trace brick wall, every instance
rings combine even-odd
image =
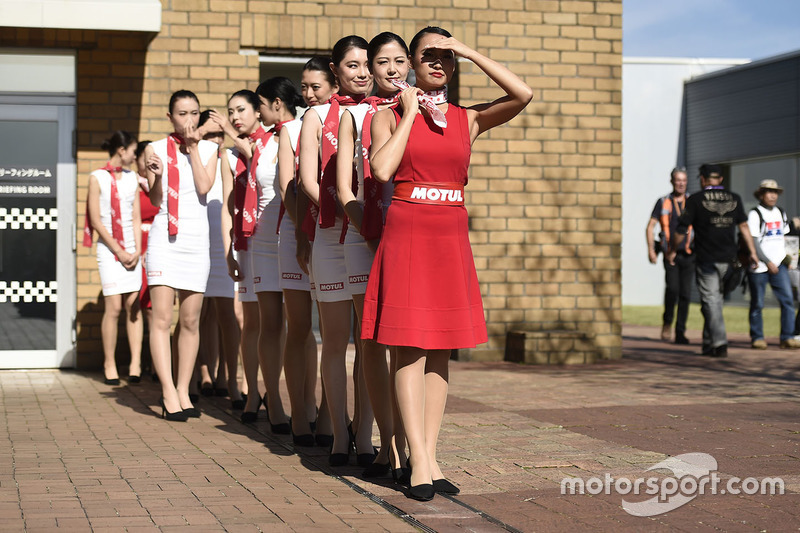
[[[501,360],[509,328],[576,330],[594,335],[595,348],[601,357],[619,357],[621,348],[620,250],[621,228],[621,0],[382,0],[378,6],[372,1],[163,0],[162,28],[159,35],[67,30],[4,30],[1,45],[78,48],[78,217],[82,222],[88,173],[106,160],[97,146],[114,129],[129,129],[141,139],[156,139],[168,133],[167,104],[171,92],[184,88],[197,92],[202,107],[225,106],[227,95],[243,87],[254,88],[258,81],[258,56],[239,51],[266,51],[279,54],[326,52],[340,36],[354,33],[369,37],[389,29],[409,40],[418,29],[428,24],[442,25],[467,44],[506,64],[535,90],[533,103],[510,124],[490,131],[474,144],[467,198],[471,220],[471,236],[491,339],[487,345],[461,352],[463,358]],[[92,366],[100,363],[100,288],[93,251],[78,249],[79,366]],[[501,94],[470,62],[460,64],[459,100],[463,105],[490,100]]]

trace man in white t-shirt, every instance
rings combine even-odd
[[[780,343],[781,348],[794,349],[800,348],[800,341],[794,340],[794,309],[785,244],[785,236],[789,231],[789,224],[785,212],[776,205],[779,195],[784,191],[775,180],[767,179],[762,181],[754,195],[759,201],[759,205],[748,213],[748,227],[753,238],[759,262],[757,267],[748,273],[749,286],[751,297],[749,317],[751,341],[753,349],[767,349],[767,344],[764,338],[762,312],[767,281],[772,288],[773,292],[781,307],[781,320]]]

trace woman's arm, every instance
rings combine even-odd
[[[296,258],[299,266],[306,274],[310,274],[308,266],[310,258],[311,244],[308,236],[302,228],[303,223],[308,207],[310,201],[304,192],[299,187],[296,196],[296,211],[298,219],[295,225],[296,253]]]
[[[146,171],[149,188],[148,196],[153,207],[160,207],[162,202],[163,194],[161,181],[164,169],[163,161],[160,158],[154,151],[150,143],[145,147],[146,161]]]
[[[492,102],[471,106],[468,110],[468,115],[470,122],[471,141],[473,141],[482,133],[494,127],[509,121],[522,111],[533,97],[533,90],[517,76],[505,67],[474,50],[453,38],[444,38],[430,44],[426,47],[453,51],[456,55],[470,60],[477,66],[502,89],[506,92],[506,95]]]
[[[287,128],[282,128],[279,134],[278,169],[279,184],[281,197],[287,213],[296,227],[298,223],[296,205],[297,207],[296,195],[292,184],[295,179],[295,153],[291,144],[291,139]]]
[[[132,208],[132,225],[136,250],[134,254],[132,254],[133,259],[132,264],[124,266],[127,268],[134,269],[141,256],[142,246],[141,216],[139,187],[138,189],[138,185],[134,193],[134,200]]]
[[[378,112],[372,120],[371,128],[372,142],[370,158],[370,166],[373,177],[380,182],[385,183],[391,180],[398,168],[403,156],[414,120],[419,111],[419,104],[417,96],[423,92],[414,86],[401,91],[400,104],[403,110],[403,114],[400,121],[395,126],[394,113],[390,108]]]
[[[96,177],[91,174],[89,178],[88,197],[89,218],[94,229],[98,233],[98,237],[124,265],[125,260],[129,259],[130,255],[113,237],[106,227],[103,224],[100,211],[100,187]]]
[[[355,157],[362,154],[355,154],[356,145],[355,141],[357,134],[353,116],[348,110],[342,114],[338,135],[337,164],[337,197],[349,218],[360,232],[363,215],[363,209],[352,192],[353,166],[355,162]]]
[[[227,119],[217,111],[212,109],[209,114],[209,119],[218,124],[226,135],[232,139],[237,152],[244,155],[248,160],[252,158],[252,145],[248,137],[240,137],[237,131]]]
[[[315,204],[319,206],[319,153],[322,125],[318,115],[313,109],[309,109],[304,116],[303,124],[301,129],[299,142],[300,160],[300,184],[307,197]]]
[[[196,193],[203,195],[208,193],[213,186],[216,176],[216,170],[218,157],[216,150],[212,153],[205,165],[203,164],[200,153],[199,143],[191,144],[187,140],[186,147],[190,160]]]
[[[243,280],[238,263],[233,253],[233,229],[234,199],[234,179],[227,155],[223,155],[221,163],[221,172],[223,195],[222,200],[221,219],[220,223],[222,236],[229,276],[235,281]]]

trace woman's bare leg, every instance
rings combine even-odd
[[[288,419],[283,408],[280,392],[280,378],[283,367],[283,356],[281,348],[281,337],[283,330],[283,304],[281,292],[257,292],[260,321],[260,328],[258,342],[258,354],[266,390],[269,422],[274,425],[288,423]]]
[[[141,376],[141,370],[142,338],[143,340],[144,326],[138,292],[134,292],[124,295],[125,306],[126,310],[126,327],[131,357],[129,368],[129,375],[134,376]]]
[[[178,343],[178,365],[176,389],[178,394],[182,409],[188,409],[193,407],[192,403],[189,398],[189,388],[191,383],[197,357],[200,339],[199,332],[200,315],[203,301],[203,293],[181,290],[177,292],[179,297],[179,319],[181,331]]]
[[[305,435],[312,434],[310,424],[316,417],[314,409],[309,417],[307,406],[308,395],[306,389],[308,385],[308,339],[311,332],[311,301],[309,291],[284,289],[284,296],[287,324],[287,330],[284,354],[284,371],[290,400],[292,431],[294,435]],[[316,380],[316,347],[314,343],[314,388]],[[312,388],[312,405],[315,409],[315,392]]]
[[[428,453],[425,430],[426,381],[425,374],[427,352],[419,348],[409,347],[396,347],[397,356],[396,391],[398,404],[410,451],[410,460],[412,468],[411,485],[432,484],[432,473]]]
[[[231,400],[242,400],[238,384],[238,371],[240,336],[240,327],[235,312],[233,298],[217,297],[213,299],[221,332],[222,348],[222,358],[225,364],[221,366],[226,372],[228,392]],[[218,374],[218,380],[221,379],[222,374]]]
[[[258,302],[242,302],[243,314],[243,322],[241,348],[244,372],[248,393],[246,405],[244,411],[247,412],[257,412],[260,401],[258,382],[259,359],[258,354],[259,322],[259,311]]]
[[[162,394],[166,410],[174,413],[183,409],[173,382],[172,361],[170,334],[175,291],[171,287],[160,285],[150,286],[150,292],[152,304],[152,320],[150,334],[150,344],[153,366],[162,388]]]
[[[106,379],[118,379],[119,375],[117,369],[115,356],[118,332],[118,324],[122,306],[122,295],[110,295],[104,297],[104,311],[101,323],[101,331],[104,356],[104,375]]]
[[[324,383],[324,388],[334,436],[334,443],[331,453],[349,453],[349,435],[347,429],[347,375],[345,362],[347,346],[349,342],[351,325],[352,300],[337,302],[323,302],[319,303],[320,313],[320,319],[323,325],[322,354],[321,366]]]
[[[430,350],[426,359],[425,378],[425,411],[424,415],[425,431],[425,438],[432,479],[440,479],[444,477],[438,465],[436,449],[447,398],[449,377],[449,364],[450,350]]]

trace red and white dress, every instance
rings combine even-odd
[[[150,231],[146,261],[148,282],[150,286],[163,285],[177,289],[198,292],[205,292],[210,266],[209,243],[209,230],[207,214],[206,195],[199,195],[196,190],[189,156],[177,150],[177,166],[180,176],[178,214],[178,235],[169,236],[168,207],[168,169],[167,142],[172,142],[165,138],[151,144],[155,153],[164,163],[164,173],[161,180],[162,192],[162,201],[159,212],[154,219]],[[209,141],[201,140],[197,145],[202,164],[205,165],[218,150],[218,144]]]
[[[133,270],[128,270],[117,260],[115,255],[102,239],[98,239],[96,250],[97,262],[104,296],[130,293],[139,291],[142,281],[141,260]],[[124,249],[130,253],[135,253],[136,249],[132,217],[134,200],[139,191],[138,178],[135,172],[128,170],[123,170],[120,177],[116,182],[120,203],[120,216],[124,240]],[[111,207],[111,180],[116,178],[106,170],[99,169],[91,173],[99,184],[99,210],[102,223],[109,233],[112,234]]]
[[[471,149],[467,115],[464,108],[449,103],[446,114],[447,126],[443,130],[421,115],[416,116],[403,157],[394,178],[395,195],[388,210],[382,237],[370,274],[365,300],[362,337],[393,346],[411,346],[426,349],[448,349],[469,348],[488,340],[480,291],[468,234],[468,215],[463,203],[463,193],[456,192],[466,184]],[[399,123],[400,115],[395,108],[395,118]]]
[[[310,279],[299,266],[296,256],[297,243],[295,236],[295,225],[288,215],[284,214],[280,221],[279,234],[279,253],[280,289],[311,291]],[[293,153],[297,154],[297,149],[302,122],[301,118],[287,122],[283,126],[288,133]],[[288,187],[296,187],[295,183],[290,183]]]
[[[378,238],[380,234],[380,228],[369,228],[367,209],[371,208],[365,205],[365,165],[369,165],[365,160],[363,142],[364,126],[367,121],[371,122],[374,114],[370,112],[372,105],[368,103],[362,103],[345,110],[353,116],[356,132],[354,162],[356,173],[356,200],[365,212],[362,222],[361,232],[350,221],[344,241],[345,264],[351,295],[360,295],[366,292],[367,283],[374,257],[374,253],[369,247],[364,235],[371,234],[370,238]],[[383,224],[385,209],[391,202],[392,183],[380,185],[377,189],[382,193],[382,197],[369,199],[373,208],[377,205],[379,220],[374,220],[378,224]]]
[[[351,295],[344,256],[344,249],[340,242],[343,220],[337,217],[335,223],[329,227],[316,226],[312,249],[311,268],[315,284],[317,300],[321,302],[331,302],[346,301],[351,299]],[[324,124],[332,105],[328,103],[313,107],[306,113],[315,113],[320,121]],[[328,169],[320,169],[320,176],[324,171],[335,172],[335,163]],[[322,197],[325,192],[320,182],[320,202],[324,201]],[[339,117],[345,110],[345,106],[339,106]],[[322,139],[320,143],[320,154],[322,154],[322,144],[326,139]]]

